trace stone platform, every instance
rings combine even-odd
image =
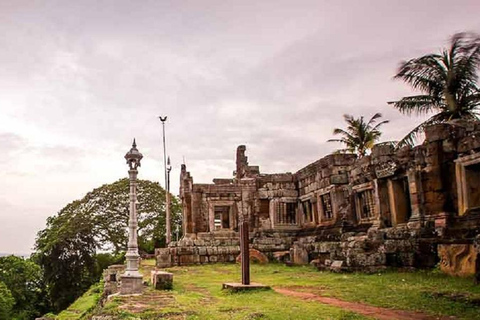
[[[253,283],[253,282],[248,285],[245,285],[241,283],[223,283],[222,288],[222,289],[231,291],[232,292],[236,292],[254,290],[268,290],[272,289],[268,286],[258,283]]]
[[[120,295],[142,294],[143,290],[143,279],[141,275],[123,275],[122,274],[121,279]]]

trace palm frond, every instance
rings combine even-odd
[[[413,96],[405,97],[398,101],[387,102],[391,104],[402,113],[405,114],[410,115],[414,113],[420,115],[428,113],[436,109],[441,109],[444,104],[440,101],[436,101],[435,99],[428,95],[419,95]]]
[[[441,123],[446,121],[443,114],[438,114],[431,117],[430,118],[419,125],[412,130],[404,137],[397,143],[397,148],[400,148],[407,145],[413,147],[415,143],[415,139],[417,138],[420,133],[423,133],[426,127],[435,124]]]
[[[413,88],[421,91],[422,95],[407,97],[389,103],[401,112],[408,115],[414,114],[426,114],[436,110],[437,114],[412,130],[405,138],[400,141],[400,145],[411,144],[416,134],[424,130],[425,125],[448,121],[454,119],[477,119],[480,106],[480,91],[477,85],[480,62],[480,37],[472,33],[458,33],[452,36],[449,48],[444,50],[439,54],[430,54],[402,62],[394,79],[401,79]]]
[[[437,95],[441,94],[443,86],[442,83],[446,82],[447,69],[440,61],[442,60],[442,56],[437,54],[433,54],[418,58],[412,59],[401,64],[397,73],[394,77],[394,79],[400,79],[409,84],[415,89],[418,89],[422,91],[427,92],[431,95]]]
[[[371,129],[374,130],[378,130],[380,126],[383,126],[381,125],[389,123],[389,120],[385,120],[381,122],[376,125]]]
[[[367,127],[371,126],[378,118],[382,117],[382,114],[380,113],[375,113],[370,119],[368,123],[367,122]]]
[[[383,116],[379,113],[375,113],[366,124],[363,116],[355,118],[351,115],[345,114],[344,119],[347,124],[347,129],[335,128],[332,134],[344,136],[342,138],[336,139],[329,139],[328,142],[338,142],[344,144],[347,148],[339,150],[342,151],[346,150],[349,152],[354,152],[360,157],[364,156],[366,153],[381,136],[379,129],[380,126],[388,122],[388,120],[383,121],[372,127],[376,120]]]

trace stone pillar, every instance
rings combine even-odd
[[[423,189],[421,177],[421,168],[417,167],[418,168],[411,168],[407,171],[407,175],[410,195],[411,211],[411,216],[407,225],[411,228],[418,228],[422,227],[424,219],[423,205],[424,201],[423,196]]]
[[[374,179],[373,182],[373,187],[374,185],[373,192],[375,213],[375,217],[372,226],[372,228],[383,228],[384,224],[382,220],[382,216],[380,198],[380,191],[379,186],[378,179]]]
[[[127,266],[125,272],[121,277],[121,288],[120,292],[122,295],[129,294],[138,294],[142,293],[143,282],[143,278],[139,271],[139,259],[137,233],[138,223],[137,219],[136,204],[137,198],[136,194],[137,176],[138,172],[137,169],[140,165],[140,161],[143,157],[136,148],[135,139],[132,148],[125,156],[130,167],[129,173],[130,187],[130,205],[128,227],[129,238],[128,243],[128,247],[126,255]]]

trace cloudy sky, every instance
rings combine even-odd
[[[411,93],[405,84],[391,79],[401,60],[437,51],[448,43],[449,36],[459,31],[480,31],[479,0],[465,1],[332,1],[208,1],[34,1],[0,0],[0,190],[0,252],[28,253],[32,248],[36,233],[45,226],[45,219],[95,187],[127,176],[127,168],[123,158],[134,136],[145,158],[138,177],[163,182],[161,126],[158,115],[167,115],[167,148],[172,160],[172,190],[177,194],[179,168],[184,159],[196,182],[210,182],[213,177],[232,177],[236,145],[246,144],[250,164],[259,165],[262,172],[294,171],[336,149],[338,145],[327,142],[334,127],[343,126],[343,113],[369,116],[379,111],[392,122],[385,126],[384,140],[399,139],[421,119],[402,116],[385,103]]]

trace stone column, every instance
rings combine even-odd
[[[136,170],[129,170],[130,190],[129,196],[130,200],[130,210],[128,226],[129,235],[128,248],[126,255],[127,265],[126,272],[125,274],[136,276],[140,275],[139,270],[139,260],[138,245],[137,232],[138,224],[136,208],[136,202],[137,198],[136,191],[136,182],[138,171]]]
[[[372,228],[383,228],[384,226],[382,219],[381,205],[380,192],[379,186],[378,179],[374,179],[373,182],[373,187],[374,185],[373,192],[373,196],[375,216],[373,221]]]
[[[130,192],[129,196],[130,200],[130,205],[128,227],[128,232],[129,236],[128,243],[128,247],[126,255],[127,266],[125,272],[121,277],[121,287],[120,292],[122,295],[131,294],[138,294],[142,293],[143,282],[143,278],[139,271],[139,259],[137,233],[138,224],[136,208],[136,204],[137,198],[136,194],[137,176],[138,172],[137,169],[140,165],[140,161],[143,157],[136,148],[135,139],[131,149],[126,155],[125,158],[130,168],[129,172]]]
[[[407,175],[410,195],[411,211],[411,216],[407,225],[411,228],[419,228],[423,226],[424,216],[423,205],[424,207],[423,190],[421,174],[421,168],[415,167],[416,168],[411,168],[407,171]]]

